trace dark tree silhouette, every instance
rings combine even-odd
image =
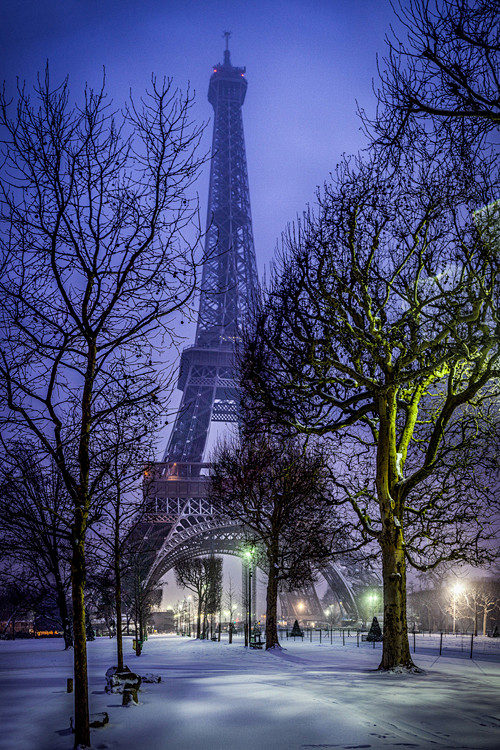
[[[197,201],[189,196],[203,159],[196,154],[202,129],[191,124],[192,96],[175,90],[171,81],[152,80],[151,91],[136,105],[132,100],[122,113],[113,111],[103,90],[86,89],[79,105],[71,105],[68,83],[52,87],[47,71],[34,88],[33,99],[22,85],[12,100],[5,91],[0,96],[2,175],[0,312],[3,332],[0,347],[0,393],[7,410],[1,418],[10,435],[23,440],[30,434],[57,466],[72,503],[71,561],[75,686],[75,744],[89,745],[87,672],[84,597],[85,571],[85,540],[96,492],[101,499],[110,446],[107,421],[114,410],[126,408],[141,421],[148,415],[153,425],[160,408],[161,377],[155,359],[156,345],[175,346],[174,319],[191,299],[196,287],[196,258],[199,230]]]
[[[368,633],[366,637],[366,641],[374,641],[378,642],[383,640],[382,631],[380,625],[376,616],[374,616]]]
[[[153,454],[151,419],[146,413],[141,424],[139,412],[125,408],[114,411],[108,418],[108,438],[111,447],[107,454],[106,473],[103,490],[105,494],[98,522],[94,525],[89,542],[93,548],[95,563],[104,580],[111,578],[114,593],[113,597],[116,622],[117,670],[123,670],[122,607],[122,582],[130,560],[135,560],[135,554],[148,555],[147,543],[137,531],[146,510],[146,501],[143,484],[143,478]]]
[[[0,540],[2,548],[1,561],[2,577],[13,585],[25,586],[28,582],[32,609],[39,614],[48,614],[53,606],[60,613],[57,624],[62,630],[66,649],[73,645],[70,608],[68,604],[71,550],[70,546],[71,502],[60,473],[52,462],[45,463],[33,443],[24,444],[15,443],[4,445],[0,475]]]
[[[206,626],[207,616],[215,614],[220,608],[222,592],[222,559],[212,556],[181,560],[174,567],[176,582],[179,587],[187,588],[195,594],[197,602],[197,618],[196,635],[198,639],[206,637]]]
[[[423,127],[430,136],[429,124],[441,147],[454,143],[458,147],[464,132],[481,136],[498,129],[500,122],[500,7],[495,0],[401,0],[396,7],[397,19],[387,40],[388,52],[378,67],[381,81],[378,91],[379,109],[373,124],[378,137],[387,145],[397,142],[416,126]],[[453,138],[453,132],[462,133],[457,144]]]
[[[252,391],[261,408],[290,431],[331,440],[336,469],[333,479],[339,499],[345,498],[353,508],[361,535],[379,544],[384,584],[384,645],[380,669],[413,668],[408,644],[406,614],[406,564],[425,569],[447,560],[467,560],[478,565],[489,558],[487,517],[495,512],[495,496],[476,474],[474,450],[489,411],[495,416],[498,391],[500,322],[499,317],[498,204],[482,208],[496,193],[483,178],[483,165],[425,162],[420,151],[417,160],[407,155],[406,168],[389,173],[374,155],[372,161],[348,160],[339,167],[334,182],[319,193],[317,212],[310,211],[285,235],[282,262],[246,347],[242,368],[245,391]]]
[[[292,589],[314,579],[314,565],[319,566],[331,557],[334,539],[340,548],[341,536],[338,525],[329,505],[329,484],[324,458],[319,451],[308,450],[302,441],[273,436],[261,427],[260,431],[252,433],[247,430],[242,435],[241,444],[224,443],[214,452],[211,478],[210,497],[216,514],[239,521],[258,551],[258,562],[268,575],[266,605],[266,649],[279,647],[277,607],[279,585]]]

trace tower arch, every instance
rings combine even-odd
[[[193,344],[182,351],[177,387],[182,391],[182,400],[162,462],[155,464],[145,478],[144,487],[148,510],[140,529],[150,560],[149,581],[158,581],[182,558],[208,554],[213,550],[221,554],[238,555],[244,531],[235,524],[219,525],[213,518],[207,495],[209,464],[204,463],[209,427],[212,422],[237,422],[239,398],[235,350],[244,322],[252,309],[258,286],[258,279],[252,225],[242,110],[247,90],[246,68],[232,65],[229,47],[229,32],[224,32],[226,44],[222,63],[215,64],[209,82],[208,99],[214,110],[214,118],[205,251],[196,335]],[[356,587],[365,583],[366,576],[346,561],[330,563],[321,573],[345,609],[357,617]],[[312,592],[303,594],[314,600]],[[321,607],[316,595],[316,610]]]

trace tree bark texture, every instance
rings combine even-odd
[[[381,542],[382,554],[382,570],[384,589],[384,616],[383,639],[383,651],[379,669],[388,670],[400,667],[409,668],[415,667],[410,655],[407,627],[406,602],[406,563],[402,545],[390,538]]]
[[[197,636],[196,634],[197,639],[201,639],[201,620],[202,606],[201,597],[198,597],[197,616]]]
[[[397,388],[391,387],[379,397],[379,430],[377,452],[377,474],[376,481],[382,528],[379,539],[382,555],[382,572],[384,588],[384,611],[383,652],[379,669],[388,670],[398,668],[413,668],[408,640],[406,606],[406,565],[402,524],[403,515],[401,504],[397,491],[397,483],[399,479],[396,430],[397,406]]]
[[[68,609],[68,603],[66,597],[66,592],[59,572],[56,568],[55,577],[55,582],[58,608],[61,618],[63,630],[63,635],[65,646],[65,650],[73,646],[73,639],[69,614]]]
[[[121,579],[120,558],[119,553],[115,550],[115,599],[116,621],[117,654],[117,666],[119,670],[123,670],[123,647],[122,624],[122,602]]]
[[[274,647],[279,647],[277,624],[278,579],[276,575],[275,558],[273,554],[268,555],[269,563],[268,580],[266,598],[266,650],[270,649]]]
[[[74,661],[75,699],[74,704],[75,726],[75,748],[79,745],[90,747],[89,709],[87,671],[86,634],[84,593],[85,579],[85,563],[83,534],[77,538],[73,545],[72,566],[72,593],[73,615],[74,647]]]

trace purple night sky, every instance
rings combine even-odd
[[[213,111],[206,97],[213,66],[223,59],[225,29],[232,32],[230,43],[232,64],[246,67],[248,90],[243,110],[254,236],[259,275],[269,275],[269,267],[280,232],[314,200],[315,189],[327,180],[343,153],[353,153],[367,145],[356,110],[356,102],[370,114],[376,109],[372,86],[377,77],[377,56],[385,55],[385,36],[396,21],[389,0],[176,0],[4,0],[0,14],[2,73],[9,91],[14,91],[16,76],[31,85],[49,60],[52,81],[57,84],[68,74],[73,98],[79,100],[85,82],[97,88],[106,69],[107,90],[118,108],[127,99],[130,88],[138,99],[149,83],[152,75],[172,77],[176,86],[184,90],[189,81],[197,96],[195,115],[199,120],[210,120]],[[206,214],[209,170],[208,163],[198,187],[203,220]],[[212,124],[205,133],[204,148],[210,150]],[[185,325],[186,345],[190,345],[193,327]],[[168,599],[182,595],[171,582]],[[159,456],[165,451],[166,435],[162,435]]]
[[[189,82],[196,93],[195,118],[209,121],[213,113],[207,97],[209,79],[214,65],[223,59],[225,29],[231,31],[230,47],[232,64],[247,68],[248,89],[243,112],[255,244],[259,274],[269,276],[269,266],[281,231],[314,200],[315,188],[327,180],[342,153],[352,153],[366,146],[356,111],[356,102],[372,113],[376,105],[371,85],[377,74],[376,56],[385,54],[384,38],[394,17],[389,0],[260,0],[252,2],[221,0],[65,0],[4,0],[0,14],[2,73],[8,91],[13,93],[17,76],[31,86],[49,61],[52,83],[59,83],[68,74],[73,100],[79,100],[85,83],[98,88],[105,67],[107,91],[118,108],[127,100],[130,89],[138,99],[149,83],[152,75],[172,77],[175,85],[184,90]],[[198,186],[203,222],[207,212],[209,163]],[[187,346],[191,343],[194,324],[183,326]],[[205,132],[204,150],[211,148],[212,123]],[[169,428],[160,437],[159,455],[164,454]],[[181,395],[177,390],[169,402],[170,410],[176,407]],[[211,434],[212,445],[218,436],[215,429]]]
[[[326,180],[343,152],[352,153],[365,145],[356,113],[356,100],[370,112],[375,106],[371,80],[376,77],[376,55],[384,53],[384,36],[394,18],[389,0],[259,0],[255,2],[216,0],[65,0],[4,0],[0,18],[3,79],[11,91],[17,76],[31,85],[48,58],[54,83],[69,75],[72,94],[77,100],[85,82],[98,87],[105,66],[108,91],[117,105],[123,104],[131,87],[137,97],[147,88],[152,73],[172,77],[177,87],[185,88],[188,80],[197,93],[196,113],[200,120],[210,119],[212,111],[206,97],[213,64],[223,59],[223,30],[232,31],[230,44],[232,64],[246,66],[249,86],[243,110],[255,243],[260,275],[267,267],[282,229],[314,199],[315,188]],[[203,219],[206,212],[209,165],[199,185]],[[204,141],[208,150],[211,139],[211,126]]]
[[[14,90],[17,77],[31,87],[48,60],[54,85],[69,75],[72,98],[79,101],[85,83],[99,88],[105,67],[107,91],[118,108],[125,102],[131,90],[138,99],[149,84],[152,75],[172,77],[175,85],[184,90],[189,82],[196,93],[195,118],[209,121],[213,111],[206,97],[213,66],[223,59],[225,29],[231,31],[230,47],[232,64],[247,68],[248,89],[243,112],[255,244],[259,274],[269,276],[269,265],[282,230],[313,201],[316,187],[327,181],[342,153],[353,153],[367,145],[356,112],[356,101],[369,112],[374,112],[373,80],[377,77],[376,57],[385,54],[384,37],[395,18],[389,0],[260,0],[252,2],[221,0],[65,0],[4,0],[0,14],[2,74],[9,92]],[[198,185],[203,222],[207,212],[209,163]],[[182,327],[186,345],[190,345],[195,327],[193,322]],[[157,455],[163,455],[170,427],[165,428],[160,437]],[[168,402],[169,412],[177,407],[181,393],[176,390]],[[211,147],[212,122],[205,132],[204,151]],[[209,444],[214,445],[219,431],[212,429]]]

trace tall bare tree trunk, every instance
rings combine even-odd
[[[379,399],[379,411],[380,421],[377,452],[377,491],[382,522],[382,529],[379,541],[382,553],[382,569],[384,592],[384,610],[383,651],[379,669],[414,668],[410,653],[407,628],[406,599],[406,565],[402,527],[402,513],[399,499],[396,494],[396,486],[398,479],[398,460],[396,444],[397,388],[391,387]]]
[[[80,745],[90,747],[89,710],[87,672],[86,635],[84,594],[85,578],[85,563],[83,533],[83,528],[75,528],[75,539],[73,546],[72,564],[71,569],[73,616],[74,648],[74,673],[75,695],[74,705],[75,723],[75,747]],[[77,525],[83,527],[82,523]],[[81,514],[77,512],[77,516]]]
[[[141,624],[141,593],[140,588],[139,573],[135,577],[135,605],[134,609],[135,613],[135,635],[136,649],[135,647],[136,656],[140,656],[142,649]]]
[[[197,618],[197,636],[196,634],[197,639],[201,639],[201,622],[202,604],[201,597],[198,597]]]
[[[410,654],[407,627],[406,602],[406,564],[402,545],[389,538],[381,541],[382,551],[382,568],[384,591],[383,655],[378,669],[391,669],[399,667],[410,668],[414,667]]]
[[[73,618],[74,657],[75,706],[75,748],[79,745],[90,746],[89,708],[86,639],[86,628],[84,594],[86,575],[85,548],[85,538],[89,504],[88,491],[90,470],[89,445],[92,388],[95,369],[96,343],[89,345],[87,356],[87,368],[82,398],[80,437],[78,454],[79,472],[79,485],[75,499],[74,521],[72,531],[72,562],[71,566]]]
[[[120,557],[115,548],[114,570],[115,574],[115,600],[116,622],[117,654],[117,666],[119,670],[123,670],[123,646],[122,623],[122,599],[121,580]]]
[[[266,596],[266,650],[279,646],[277,626],[277,610],[278,588],[278,580],[276,575],[275,560],[274,555],[269,555],[269,568],[267,589]]]
[[[63,636],[66,650],[73,646],[73,639],[70,619],[68,609],[68,603],[66,597],[66,592],[58,569],[55,570],[55,581],[57,602],[58,608],[61,618],[63,630]]]

